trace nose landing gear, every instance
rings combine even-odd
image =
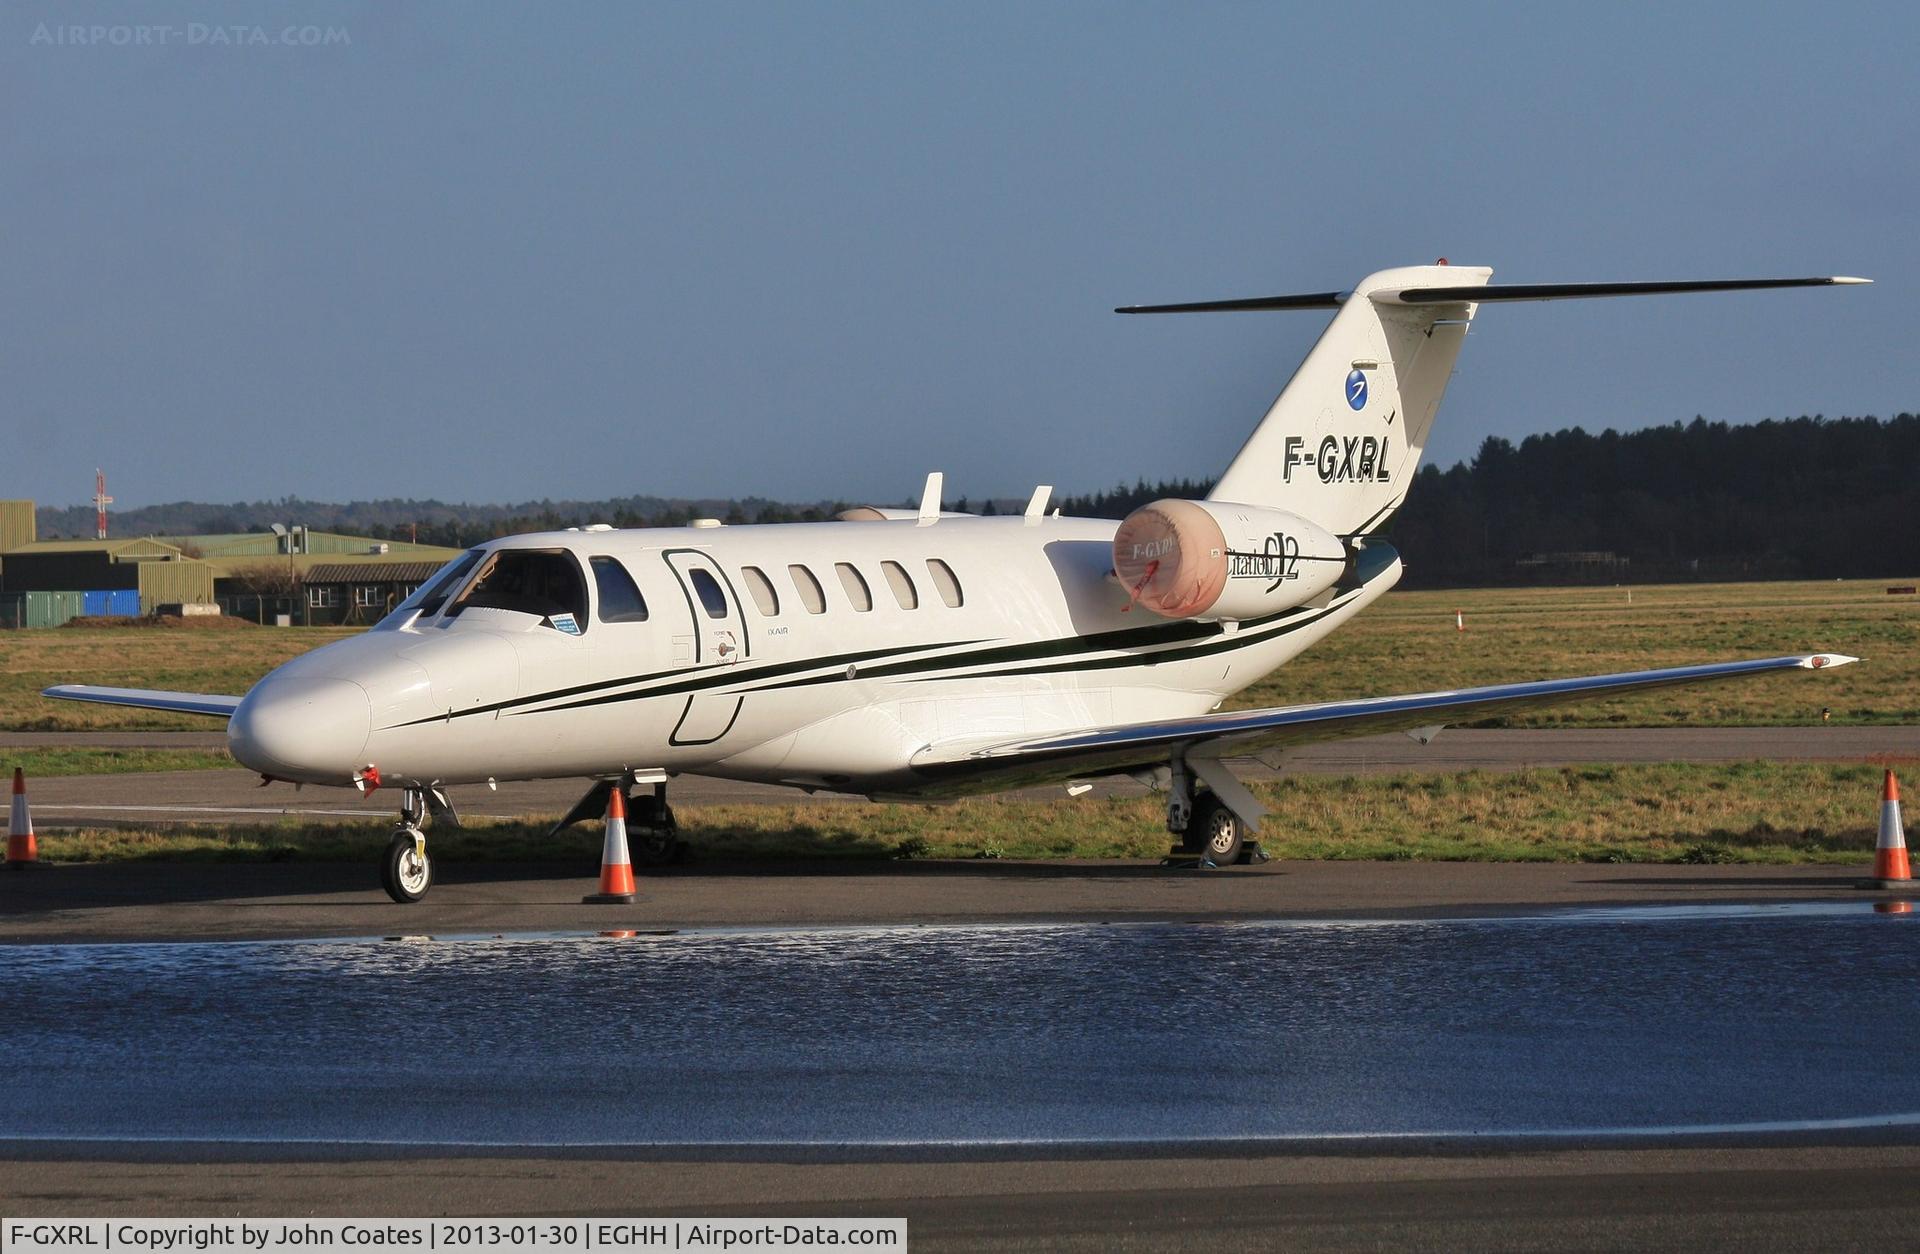
[[[429,799],[425,789],[410,787],[404,790],[402,808],[396,828],[381,861],[382,884],[389,896],[398,903],[408,904],[422,900],[432,883],[432,863],[426,848],[425,828],[429,811]]]

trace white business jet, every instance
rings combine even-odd
[[[652,785],[629,809],[646,838],[672,837],[666,780],[684,773],[864,794],[875,799],[925,799],[1106,775],[1131,775],[1167,792],[1167,826],[1205,860],[1226,865],[1243,854],[1264,810],[1226,764],[1308,742],[1397,729],[1426,737],[1447,724],[1638,689],[1843,665],[1856,659],[1823,653],[1228,712],[1220,704],[1336,630],[1397,583],[1401,558],[1375,535],[1403,502],[1476,307],[1495,302],[1853,284],[1849,278],[1494,286],[1489,268],[1439,265],[1382,270],[1351,291],[1125,309],[1121,313],[1327,309],[1336,315],[1206,500],[1157,500],[1119,521],[1059,517],[1042,486],[1021,516],[978,517],[941,513],[937,474],[918,510],[859,509],[826,524],[616,530],[594,527],[497,539],[460,556],[370,631],[286,662],[240,697],[66,685],[46,696],[227,717],[232,756],[270,781],[401,790],[400,823],[383,861],[383,882],[398,902],[421,899],[434,877],[423,830],[432,817],[452,818],[447,787],[515,779],[579,777],[593,786],[564,823],[602,812],[610,789]]]

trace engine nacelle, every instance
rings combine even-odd
[[[1249,619],[1299,606],[1334,587],[1351,564],[1352,554],[1338,537],[1321,526],[1290,512],[1223,502],[1162,499],[1137,509],[1120,524],[1113,543],[1114,571],[1136,603],[1162,616],[1212,621]]]

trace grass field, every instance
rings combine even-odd
[[[62,747],[58,748],[0,748],[0,772],[10,776],[14,768],[23,768],[29,779],[52,777],[233,768],[236,764],[224,750],[123,748]]]
[[[315,647],[358,633],[356,629],[262,627],[215,631],[189,627],[170,629],[137,627],[69,628],[0,632],[0,731],[69,731],[111,729],[219,730],[221,722],[209,718],[44,700],[37,693],[55,683],[78,683],[240,695],[272,668]]]
[[[1277,859],[1328,859],[1701,863],[1710,862],[1871,864],[1880,782],[1879,765],[1741,763],[1725,765],[1656,765],[1336,778],[1308,777],[1254,787],[1272,810],[1262,842]],[[870,804],[682,807],[679,815],[695,862],[915,858],[1158,858],[1170,848],[1159,798],[1018,802],[987,798],[938,807]],[[159,830],[97,828],[42,834],[42,856],[54,860],[374,861],[389,835],[383,824],[290,824],[249,827],[178,826]],[[542,821],[435,829],[432,848],[448,861],[564,861],[590,868],[600,855],[600,825],[589,824],[549,841]]]
[[[1232,705],[1247,707],[1628,670],[1814,651],[1843,652],[1865,661],[1821,676],[1797,673],[1688,689],[1675,689],[1520,714],[1485,726],[1804,725],[1818,723],[1824,706],[1835,723],[1902,724],[1920,721],[1920,597],[1888,596],[1884,580],[1615,588],[1522,589],[1393,593],[1302,658],[1239,695]],[[1454,630],[1455,609],[1465,612],[1466,631]]]
[[[1888,596],[1884,580],[1650,587],[1395,592],[1291,665],[1240,695],[1237,706],[1277,704],[1820,650],[1860,655],[1866,662],[1824,675],[1793,674],[1689,690],[1668,690],[1596,704],[1518,714],[1507,726],[1797,725],[1817,723],[1825,706],[1836,723],[1908,723],[1920,720],[1920,597]],[[0,632],[0,730],[211,729],[214,720],[43,700],[38,690],[62,681],[239,694],[275,664],[351,632],[331,629],[165,630],[146,628],[69,629]],[[1467,631],[1454,631],[1454,609],[1465,612]]]

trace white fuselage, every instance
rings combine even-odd
[[[425,785],[546,777],[609,777],[655,769],[886,795],[925,791],[913,760],[928,747],[1202,714],[1306,649],[1393,585],[1401,565],[1384,545],[1343,585],[1295,609],[1244,622],[1169,620],[1135,606],[1111,573],[1114,520],[947,516],[927,525],[908,520],[759,526],[570,531],[511,537],[483,549],[560,551],[586,572],[617,562],[645,601],[645,621],[604,621],[611,600],[591,576],[571,634],[540,613],[470,606],[456,613],[401,610],[370,632],[314,651],[275,670],[246,695],[229,728],[237,760],[276,779],[343,785],[372,767],[382,782]]]

